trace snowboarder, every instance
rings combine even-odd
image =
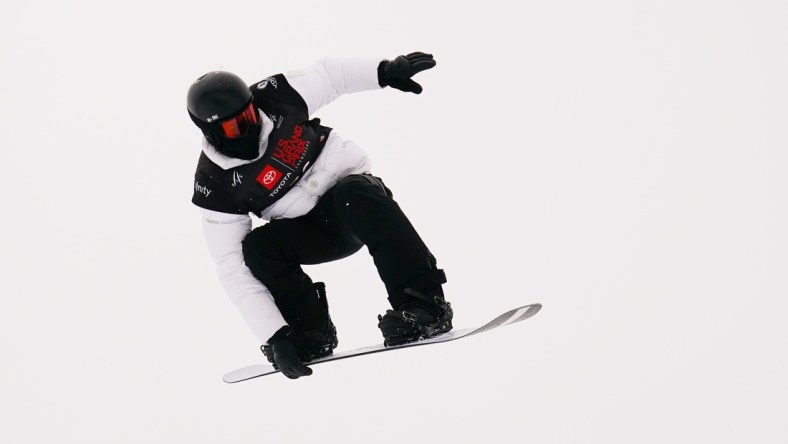
[[[423,88],[410,77],[437,64],[431,54],[416,52],[389,60],[326,58],[303,70],[273,75],[249,86],[235,74],[218,70],[199,77],[188,89],[187,106],[190,117],[203,134],[202,149],[197,165],[192,202],[201,209],[204,233],[224,289],[262,345],[263,354],[291,380],[313,373],[304,363],[333,353],[338,343],[336,329],[330,317],[324,283],[312,281],[301,267],[346,258],[366,245],[385,286],[392,309],[377,318],[386,346],[411,342],[451,330],[453,313],[441,287],[446,281],[445,275],[381,178],[371,175],[370,162],[364,151],[352,141],[344,139],[311,115],[343,94],[390,87],[419,95]],[[252,230],[252,215],[268,222]]]

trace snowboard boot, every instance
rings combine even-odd
[[[317,293],[320,304],[325,312],[325,321],[321,322],[316,328],[299,328],[292,326],[293,330],[293,341],[296,346],[299,357],[303,362],[307,362],[333,354],[333,350],[337,347],[338,343],[337,330],[328,313],[328,306],[325,289],[325,284],[321,282],[315,282],[314,286]],[[271,347],[268,345],[264,345],[260,348],[270,363],[274,363]]]
[[[450,331],[452,326],[453,311],[449,302],[445,300],[441,287],[439,285],[435,290],[423,292],[412,288],[406,288],[402,291],[413,298],[398,306],[393,310],[387,310],[386,314],[378,317],[378,326],[381,330],[384,338],[385,347],[400,345],[425,339]]]

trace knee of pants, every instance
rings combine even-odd
[[[258,227],[247,234],[247,235],[242,242],[242,253],[246,264],[255,275],[259,275],[259,271],[266,269],[262,264],[268,260],[261,247],[266,244],[265,238],[267,237],[262,227]]]
[[[242,250],[244,257],[246,257],[251,254],[254,254],[254,247],[259,241],[261,234],[259,229],[253,229],[248,233],[242,241]]]
[[[341,179],[334,187],[333,191],[334,197],[334,202],[339,205],[348,203],[361,196],[369,196],[392,197],[391,191],[385,185],[380,178],[367,174],[354,174]]]

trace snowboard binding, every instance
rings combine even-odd
[[[336,328],[332,322],[328,320],[326,330],[311,330],[303,332],[294,332],[293,342],[296,346],[299,358],[304,362],[309,362],[333,354],[333,350],[337,347],[338,343]],[[276,367],[273,357],[273,351],[271,345],[264,345],[260,347],[268,361]]]
[[[384,316],[378,315],[378,326],[381,330],[384,338],[385,347],[400,345],[430,338],[449,331],[453,328],[452,324],[453,312],[450,303],[445,300],[442,291],[438,286],[438,290],[431,293],[425,293],[412,288],[407,288],[403,291],[414,298],[410,301],[405,303],[393,310],[388,310]]]
[[[329,315],[328,305],[325,288],[325,284],[321,282],[314,282],[314,289],[317,293],[317,301],[326,319],[315,328],[304,328],[298,325],[292,326],[293,330],[292,340],[297,349],[299,357],[303,362],[309,362],[319,358],[331,355],[338,344],[337,330]],[[268,345],[264,345],[260,347],[269,362],[275,365],[272,348]]]

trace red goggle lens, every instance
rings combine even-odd
[[[230,139],[234,139],[246,135],[250,127],[258,123],[258,117],[253,103],[250,103],[244,110],[237,115],[221,122],[221,126],[225,136]]]

